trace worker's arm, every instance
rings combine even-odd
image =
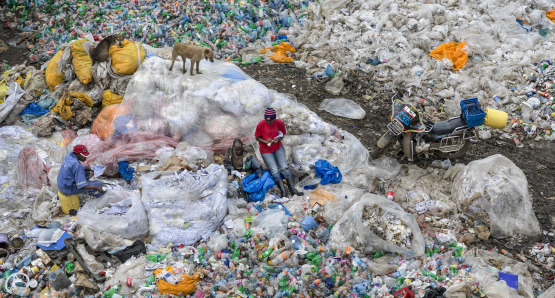
[[[262,137],[256,137],[256,140],[264,144],[268,144],[269,143],[266,139],[265,141]]]
[[[87,186],[82,187],[82,189],[89,190],[93,190],[97,191],[101,193],[105,193],[105,191],[101,188],[103,187],[98,187],[86,185]]]

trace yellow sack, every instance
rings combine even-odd
[[[74,91],[69,91],[69,96],[72,98],[76,98],[84,102],[87,106],[91,107],[93,104],[93,100],[87,95],[83,93]]]
[[[296,52],[296,50],[292,45],[287,42],[283,42],[278,45],[273,46],[273,52],[275,52],[275,54],[271,55],[270,58],[275,61],[277,62],[286,63],[290,63],[294,61],[293,57],[288,57],[286,54],[287,50],[289,52]]]
[[[67,121],[68,120],[73,116],[71,109],[71,105],[73,104],[73,100],[71,100],[69,96],[66,95],[66,92],[64,92],[62,97],[58,102],[52,109],[51,111],[55,112],[59,114],[60,114],[61,118]]]
[[[0,104],[1,104],[5,101],[4,99],[6,96],[8,89],[9,91],[9,86],[6,84],[4,82],[11,71],[11,69],[5,72],[4,73],[4,77],[0,83]]]
[[[118,45],[114,45],[109,48],[109,53],[111,57],[111,61],[112,65],[117,73],[124,75],[132,75],[145,58],[145,53],[140,43],[137,43],[126,40],[123,41],[123,46],[121,49]]]
[[[78,210],[80,207],[80,202],[78,194],[67,196],[62,193],[58,190],[58,195],[61,206],[61,208],[65,215],[70,213],[68,212],[72,209]]]
[[[179,296],[183,296],[193,294],[196,290],[196,282],[200,281],[200,276],[197,274],[193,275],[192,277],[184,274],[182,278],[176,286],[160,279],[156,281],[156,285],[159,287],[161,294],[170,294]],[[157,269],[153,271],[156,276],[164,270],[161,269]],[[173,273],[173,268],[170,266],[166,267],[166,271]]]
[[[103,109],[95,119],[91,128],[91,132],[97,135],[101,140],[105,140],[109,138],[113,133],[114,129],[113,125],[113,121],[118,111],[119,104],[114,104],[116,105],[111,105],[107,106]]]
[[[445,58],[449,59],[453,64],[453,70],[458,70],[463,67],[466,63],[468,58],[468,52],[465,48],[466,44],[465,42],[458,43],[454,42],[449,42],[451,43],[442,44],[434,50],[430,52],[429,56],[430,56],[439,60],[443,60]]]
[[[48,63],[45,71],[46,81],[46,82],[49,87],[50,91],[54,91],[55,87],[60,84],[63,81],[64,73],[58,74],[58,70],[57,63],[60,59],[63,52],[64,51],[60,50],[54,56]]]
[[[84,84],[89,84],[92,80],[92,66],[93,62],[91,57],[89,55],[85,50],[81,42],[87,41],[87,39],[82,39],[84,40],[79,40],[72,43],[71,45],[72,63],[74,67],[77,78]]]
[[[546,15],[548,19],[549,18],[551,21],[555,22],[555,9],[554,9],[550,11],[546,11]]]
[[[109,90],[105,90],[103,94],[103,98],[102,105],[103,108],[107,106],[115,104],[119,104],[122,102],[123,98],[123,96],[113,93]]]

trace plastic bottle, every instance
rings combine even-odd
[[[157,278],[161,279],[171,284],[172,284],[176,285],[178,282],[177,278],[170,272],[164,269],[161,273],[158,274]]]
[[[164,254],[148,254],[150,255],[146,255],[147,260],[151,261],[152,262],[159,262],[163,261],[166,257],[168,255]]]

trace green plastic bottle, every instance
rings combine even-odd
[[[274,249],[272,248],[262,254],[262,258],[264,259],[266,258],[273,253]]]
[[[116,286],[112,287],[105,292],[104,293],[104,298],[112,298],[115,293],[119,292],[121,285]]]
[[[383,256],[384,254],[384,252],[380,251],[376,251],[374,254],[374,258],[379,258]]]
[[[148,254],[150,255],[146,255],[147,260],[154,262],[159,262],[164,260],[165,259],[167,255],[165,254]]]
[[[75,266],[74,262],[68,261],[67,261],[64,266],[65,268],[66,273],[70,274],[74,272],[75,268]]]

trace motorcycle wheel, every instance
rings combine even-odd
[[[463,157],[467,152],[471,144],[469,140],[467,140],[461,149],[457,151],[453,152],[445,153],[439,151],[435,154],[440,158],[447,159],[455,159]]]

